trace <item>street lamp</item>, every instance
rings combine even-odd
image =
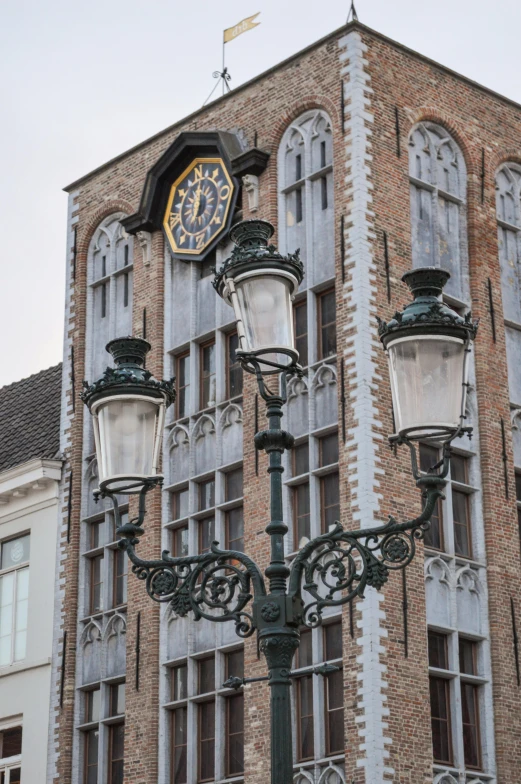
[[[218,293],[234,308],[240,344],[237,356],[243,368],[256,376],[260,395],[265,400],[268,429],[255,434],[255,446],[269,455],[271,519],[265,530],[271,541],[270,565],[263,571],[243,552],[221,550],[215,541],[207,553],[177,558],[164,551],[158,560],[143,560],[135,553],[144,520],[146,492],[162,481],[156,464],[163,420],[161,411],[175,398],[171,382],[157,382],[142,366],[148,343],[125,337],[108,345],[116,361],[116,369],[107,368],[102,378],[86,388],[82,397],[98,421],[96,447],[101,473],[99,495],[113,498],[120,547],[128,553],[135,574],[146,583],[147,592],[154,601],[169,603],[176,614],[218,622],[233,621],[238,635],[245,638],[258,631],[260,648],[267,661],[268,675],[260,678],[229,678],[225,685],[236,689],[249,681],[268,680],[270,688],[271,722],[271,784],[291,784],[293,776],[290,687],[292,680],[291,664],[300,640],[300,628],[320,626],[324,608],[344,604],[362,596],[367,585],[381,590],[392,570],[405,568],[414,558],[417,541],[422,539],[447,478],[451,440],[470,428],[463,427],[466,386],[466,356],[476,330],[469,317],[462,318],[441,302],[441,292],[449,274],[432,268],[416,270],[403,276],[414,294],[414,301],[387,323],[379,321],[379,332],[389,357],[397,432],[391,439],[410,446],[414,479],[422,492],[423,510],[418,517],[400,524],[391,516],[385,525],[346,532],[339,522],[331,530],[304,544],[288,566],[283,541],[289,529],[283,520],[282,491],[282,454],[293,446],[294,438],[281,428],[282,409],[287,399],[287,378],[303,373],[294,347],[291,300],[304,274],[298,252],[284,257],[268,244],[274,228],[266,221],[252,220],[235,225],[230,234],[236,245],[231,256],[215,275],[214,285]],[[443,460],[427,474],[419,474],[414,443],[419,437],[443,442]],[[131,492],[140,492],[139,515],[122,526],[116,496]],[[338,669],[328,663],[309,670],[323,676]],[[270,377],[277,388],[273,391],[267,386]]]

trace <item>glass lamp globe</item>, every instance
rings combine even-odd
[[[410,440],[428,439],[442,441],[452,440],[462,430],[464,423],[470,349],[471,341],[475,338],[477,326],[470,321],[470,314],[463,317],[442,302],[442,291],[451,274],[437,268],[420,268],[405,274],[402,279],[409,287],[415,299],[388,323],[380,322],[380,336],[388,355],[394,414],[397,435]]]
[[[298,361],[299,355],[295,348],[292,303],[294,295],[303,277],[303,267],[297,253],[292,256],[284,257],[268,244],[274,230],[270,223],[260,220],[249,220],[237,224],[230,230],[230,236],[236,246],[231,256],[216,275],[214,286],[222,298],[234,308],[241,354],[255,358],[263,374],[277,373]],[[241,363],[246,370],[254,372],[253,367],[244,356]]]
[[[166,407],[174,400],[174,394],[171,382],[157,382],[143,366],[145,357],[151,345],[140,338],[118,338],[107,344],[107,351],[112,354],[116,367],[107,369],[102,377],[87,388],[82,397],[92,414],[98,467],[99,486],[102,493],[139,493],[147,484],[159,482],[162,478],[158,471]]]

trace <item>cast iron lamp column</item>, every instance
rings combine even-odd
[[[255,446],[269,455],[271,519],[265,530],[270,537],[271,559],[264,572],[243,552],[221,550],[215,541],[209,553],[175,558],[165,550],[159,560],[142,560],[135,551],[144,527],[146,493],[163,480],[157,469],[165,409],[175,398],[172,382],[158,382],[142,367],[150,344],[136,338],[122,338],[107,344],[117,368],[107,368],[102,378],[86,388],[82,397],[93,415],[100,480],[98,495],[112,498],[120,539],[117,546],[126,550],[138,578],[144,580],[151,599],[169,604],[177,615],[219,622],[234,621],[237,634],[245,639],[257,630],[261,649],[267,660],[268,676],[261,678],[229,678],[225,685],[237,689],[247,682],[266,679],[270,686],[271,724],[271,784],[292,784],[293,766],[290,695],[292,659],[300,640],[299,628],[320,626],[324,608],[344,604],[362,596],[367,585],[381,590],[392,570],[405,568],[415,556],[416,542],[422,539],[447,478],[451,440],[471,429],[464,426],[468,363],[468,353],[477,329],[468,316],[463,318],[442,303],[441,293],[449,274],[433,268],[418,269],[404,276],[415,298],[387,324],[379,321],[379,332],[388,355],[397,432],[390,440],[409,445],[414,479],[423,496],[423,511],[418,517],[400,524],[391,516],[385,525],[345,532],[340,523],[302,547],[288,568],[284,551],[284,539],[288,529],[282,518],[282,453],[293,446],[294,438],[281,428],[282,408],[286,401],[287,378],[302,373],[294,346],[291,300],[304,274],[298,253],[284,257],[268,242],[274,230],[270,224],[256,220],[239,223],[229,233],[236,246],[214,280],[216,291],[234,307],[240,346],[236,354],[244,370],[256,375],[260,395],[265,400],[268,429],[255,435]],[[419,473],[414,442],[422,438],[443,445],[443,459],[426,474]],[[138,517],[121,526],[117,496],[139,492]],[[323,676],[338,669],[326,663],[309,671]]]

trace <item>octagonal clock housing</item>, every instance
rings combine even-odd
[[[202,261],[207,255],[227,233],[230,227],[240,187],[239,182],[232,173],[232,161],[243,154],[244,150],[235,134],[222,131],[204,132],[182,132],[148,172],[143,190],[138,212],[121,221],[127,232],[133,234],[142,231],[163,230],[172,255],[187,261]]]

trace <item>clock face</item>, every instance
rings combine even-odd
[[[173,253],[177,255],[200,256],[225,228],[234,190],[234,184],[221,158],[196,158],[172,185],[164,218],[163,225]]]

